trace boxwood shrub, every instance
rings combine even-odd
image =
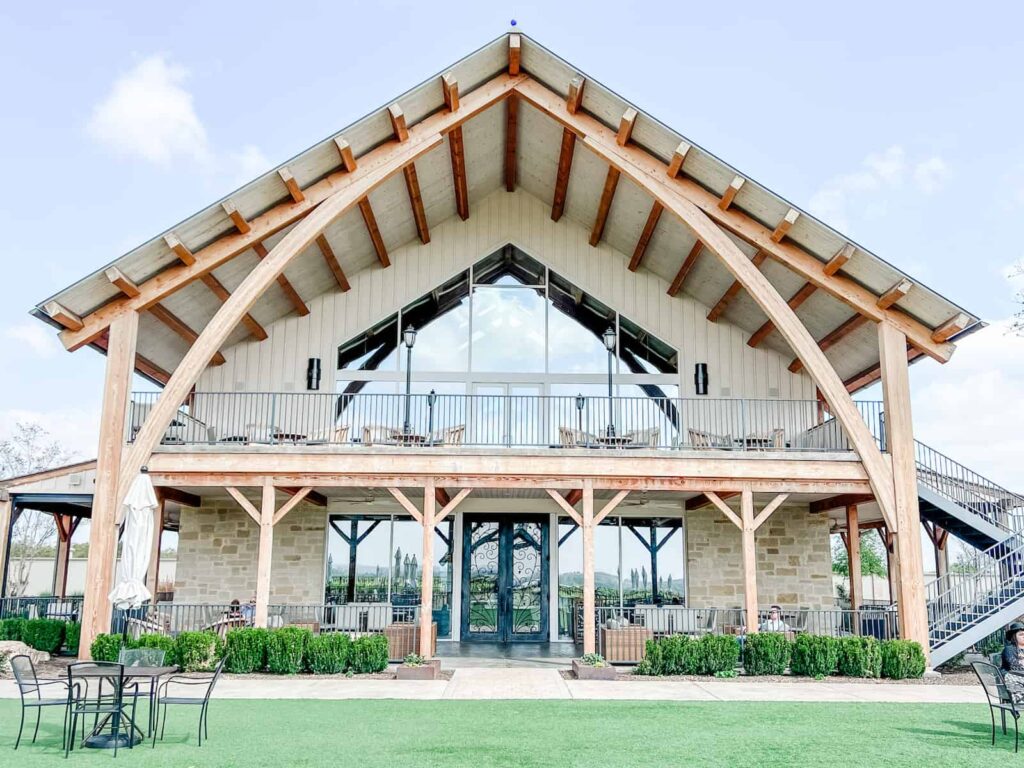
[[[730,635],[705,635],[697,641],[700,666],[698,673],[707,675],[726,674],[734,672],[740,658],[740,647],[737,637]]]
[[[668,675],[689,675],[698,674],[702,666],[701,647],[698,641],[684,635],[676,635],[648,640],[645,646],[645,657],[634,670],[636,674],[661,676]]]
[[[261,628],[251,628],[247,627],[230,630],[226,636],[226,646],[227,660],[224,668],[229,672],[239,674],[246,674],[263,671],[267,664],[267,654],[268,630]]]
[[[831,675],[836,671],[839,652],[838,640],[834,637],[805,634],[800,634],[793,644],[790,665],[791,672],[795,675],[819,678]]]
[[[921,646],[917,642],[904,640],[886,640],[881,643],[881,677],[893,679],[898,679],[921,678],[926,668],[926,662]]]
[[[307,642],[305,654],[305,661],[307,669],[314,674],[336,674],[345,671],[349,661],[351,642],[350,638],[344,633],[330,633],[310,637]]]
[[[876,678],[880,676],[882,659],[881,654],[881,647],[878,641],[872,637],[843,637],[838,640],[838,653],[837,670],[840,675],[851,677]]]
[[[356,673],[371,673],[384,671],[388,664],[388,647],[387,638],[383,635],[366,635],[355,640],[351,643],[349,669]]]
[[[793,643],[782,633],[765,632],[767,633],[753,633],[747,636],[743,647],[744,670],[747,675],[780,675],[784,674],[790,662],[792,648]]]
[[[269,631],[267,638],[267,670],[274,674],[285,674],[289,675],[301,672],[304,667],[304,656],[307,644],[312,635],[309,629],[297,627],[285,627]]]
[[[74,656],[78,655],[81,631],[81,624],[77,622],[69,622],[65,624],[64,633],[64,648],[70,655]]]
[[[90,647],[91,656],[94,661],[98,661],[117,662],[122,645],[123,639],[121,634],[105,634],[101,633],[96,636]]]
[[[38,618],[26,621],[22,631],[22,641],[32,648],[51,654],[56,654],[63,642],[65,622],[56,619]]]
[[[175,655],[175,642],[173,638],[162,634],[153,633],[141,634],[138,639],[130,643],[128,647],[137,648],[148,648],[162,650],[165,652],[164,664],[168,665],[175,665],[178,663]]]
[[[185,672],[208,671],[213,669],[223,652],[223,643],[216,633],[205,631],[199,632],[182,632],[174,639],[173,654],[174,662]]]
[[[7,618],[0,621],[0,641],[22,641],[23,630],[27,619],[16,617]]]

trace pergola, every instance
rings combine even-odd
[[[474,198],[498,188],[521,189],[551,204],[551,217],[588,222],[591,246],[604,240],[631,257],[623,272],[648,270],[669,282],[669,296],[685,292],[707,306],[709,323],[724,318],[749,334],[747,344],[792,352],[791,371],[806,371],[855,450],[895,543],[896,558],[913,570],[920,561],[914,449],[909,408],[908,362],[926,356],[945,363],[953,353],[953,340],[981,326],[979,320],[677,134],[522,34],[499,38],[413,90],[37,306],[36,314],[61,328],[60,338],[69,351],[91,344],[108,355],[90,550],[99,563],[111,562],[120,501],[205,368],[224,362],[222,350],[245,339],[266,339],[266,325],[290,314],[307,314],[309,297],[326,290],[350,291],[349,275],[362,269],[390,269],[389,248],[417,239],[429,243],[431,224],[454,216],[469,218]],[[165,389],[127,450],[123,422],[132,370],[161,383]],[[883,454],[857,410],[849,394],[882,379],[888,440]],[[927,641],[922,585],[910,578],[901,583],[899,605],[906,635]],[[84,627],[84,638],[102,630],[110,608],[102,608],[111,575],[90,578],[91,626]],[[742,516],[726,513],[751,541],[758,522],[748,489],[742,491]],[[285,512],[263,488],[264,510],[246,509],[264,527]],[[580,484],[586,512],[570,514],[587,531],[597,516],[585,479]],[[425,527],[434,517],[432,490],[417,513]]]

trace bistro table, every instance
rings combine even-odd
[[[399,431],[393,437],[395,444],[409,446],[419,446],[428,445],[430,441],[429,436],[413,433],[406,433]]]
[[[145,736],[152,736],[155,728],[155,710],[158,684],[161,678],[177,671],[178,666],[140,666],[134,667],[124,666],[125,682],[131,681],[135,682],[148,681],[150,685],[149,697],[149,711],[148,732],[144,733],[129,715],[123,715],[131,727],[131,744],[136,745]],[[96,726],[91,733],[84,741],[84,746],[92,748],[111,749],[115,746],[113,734],[103,732],[112,715],[107,715]],[[108,667],[96,667],[91,669],[77,670],[73,673],[76,679],[99,680],[112,677],[112,669]],[[128,746],[128,736],[120,733],[118,746]],[[133,731],[138,733],[137,741]]]

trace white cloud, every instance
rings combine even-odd
[[[0,410],[0,439],[11,437],[17,423],[31,423],[38,424],[50,434],[51,438],[59,443],[64,450],[72,454],[72,461],[86,460],[95,458],[98,444],[98,434],[100,415],[98,409],[78,408],[68,408],[43,411],[20,409]]]
[[[186,69],[169,61],[162,55],[154,55],[143,60],[133,69],[122,75],[115,81],[109,94],[94,109],[87,126],[88,133],[96,140],[116,153],[129,157],[137,157],[167,168],[176,160],[185,159],[206,163],[211,155],[205,128],[194,108],[192,93],[183,86],[188,74]]]
[[[836,176],[829,180],[811,197],[808,207],[813,213],[831,226],[843,231],[849,227],[849,210],[854,207],[863,212],[885,210],[879,203],[880,195],[901,190],[911,180],[918,191],[925,194],[932,194],[941,190],[951,173],[948,163],[942,157],[934,156],[918,161],[908,161],[906,149],[899,145],[893,145],[882,151],[869,154],[854,171]]]
[[[25,347],[33,354],[41,358],[51,358],[61,349],[54,332],[48,329],[40,322],[33,320],[27,320],[15,325],[9,326],[3,330],[3,336]]]
[[[231,166],[235,169],[236,183],[240,184],[245,183],[264,173],[272,167],[272,163],[262,152],[259,148],[251,144],[247,144],[240,151],[231,153],[228,158]]]

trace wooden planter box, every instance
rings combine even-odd
[[[635,626],[616,629],[609,629],[604,627],[600,628],[601,651],[606,661],[613,662],[639,662],[644,658],[646,641],[653,638],[653,633],[649,628]]]
[[[411,623],[394,623],[385,627],[384,633],[388,642],[388,655],[390,661],[402,661],[407,655],[420,652],[420,625]],[[430,652],[429,656],[433,657],[436,653],[437,625],[435,621],[432,625],[432,632]]]
[[[584,680],[614,680],[617,676],[617,672],[616,668],[610,665],[602,667],[595,667],[583,663],[578,659],[572,659],[572,665],[573,671],[577,679]]]
[[[402,680],[433,680],[438,679],[440,672],[440,659],[430,659],[420,666],[413,666],[399,665],[397,668],[397,679]]]

